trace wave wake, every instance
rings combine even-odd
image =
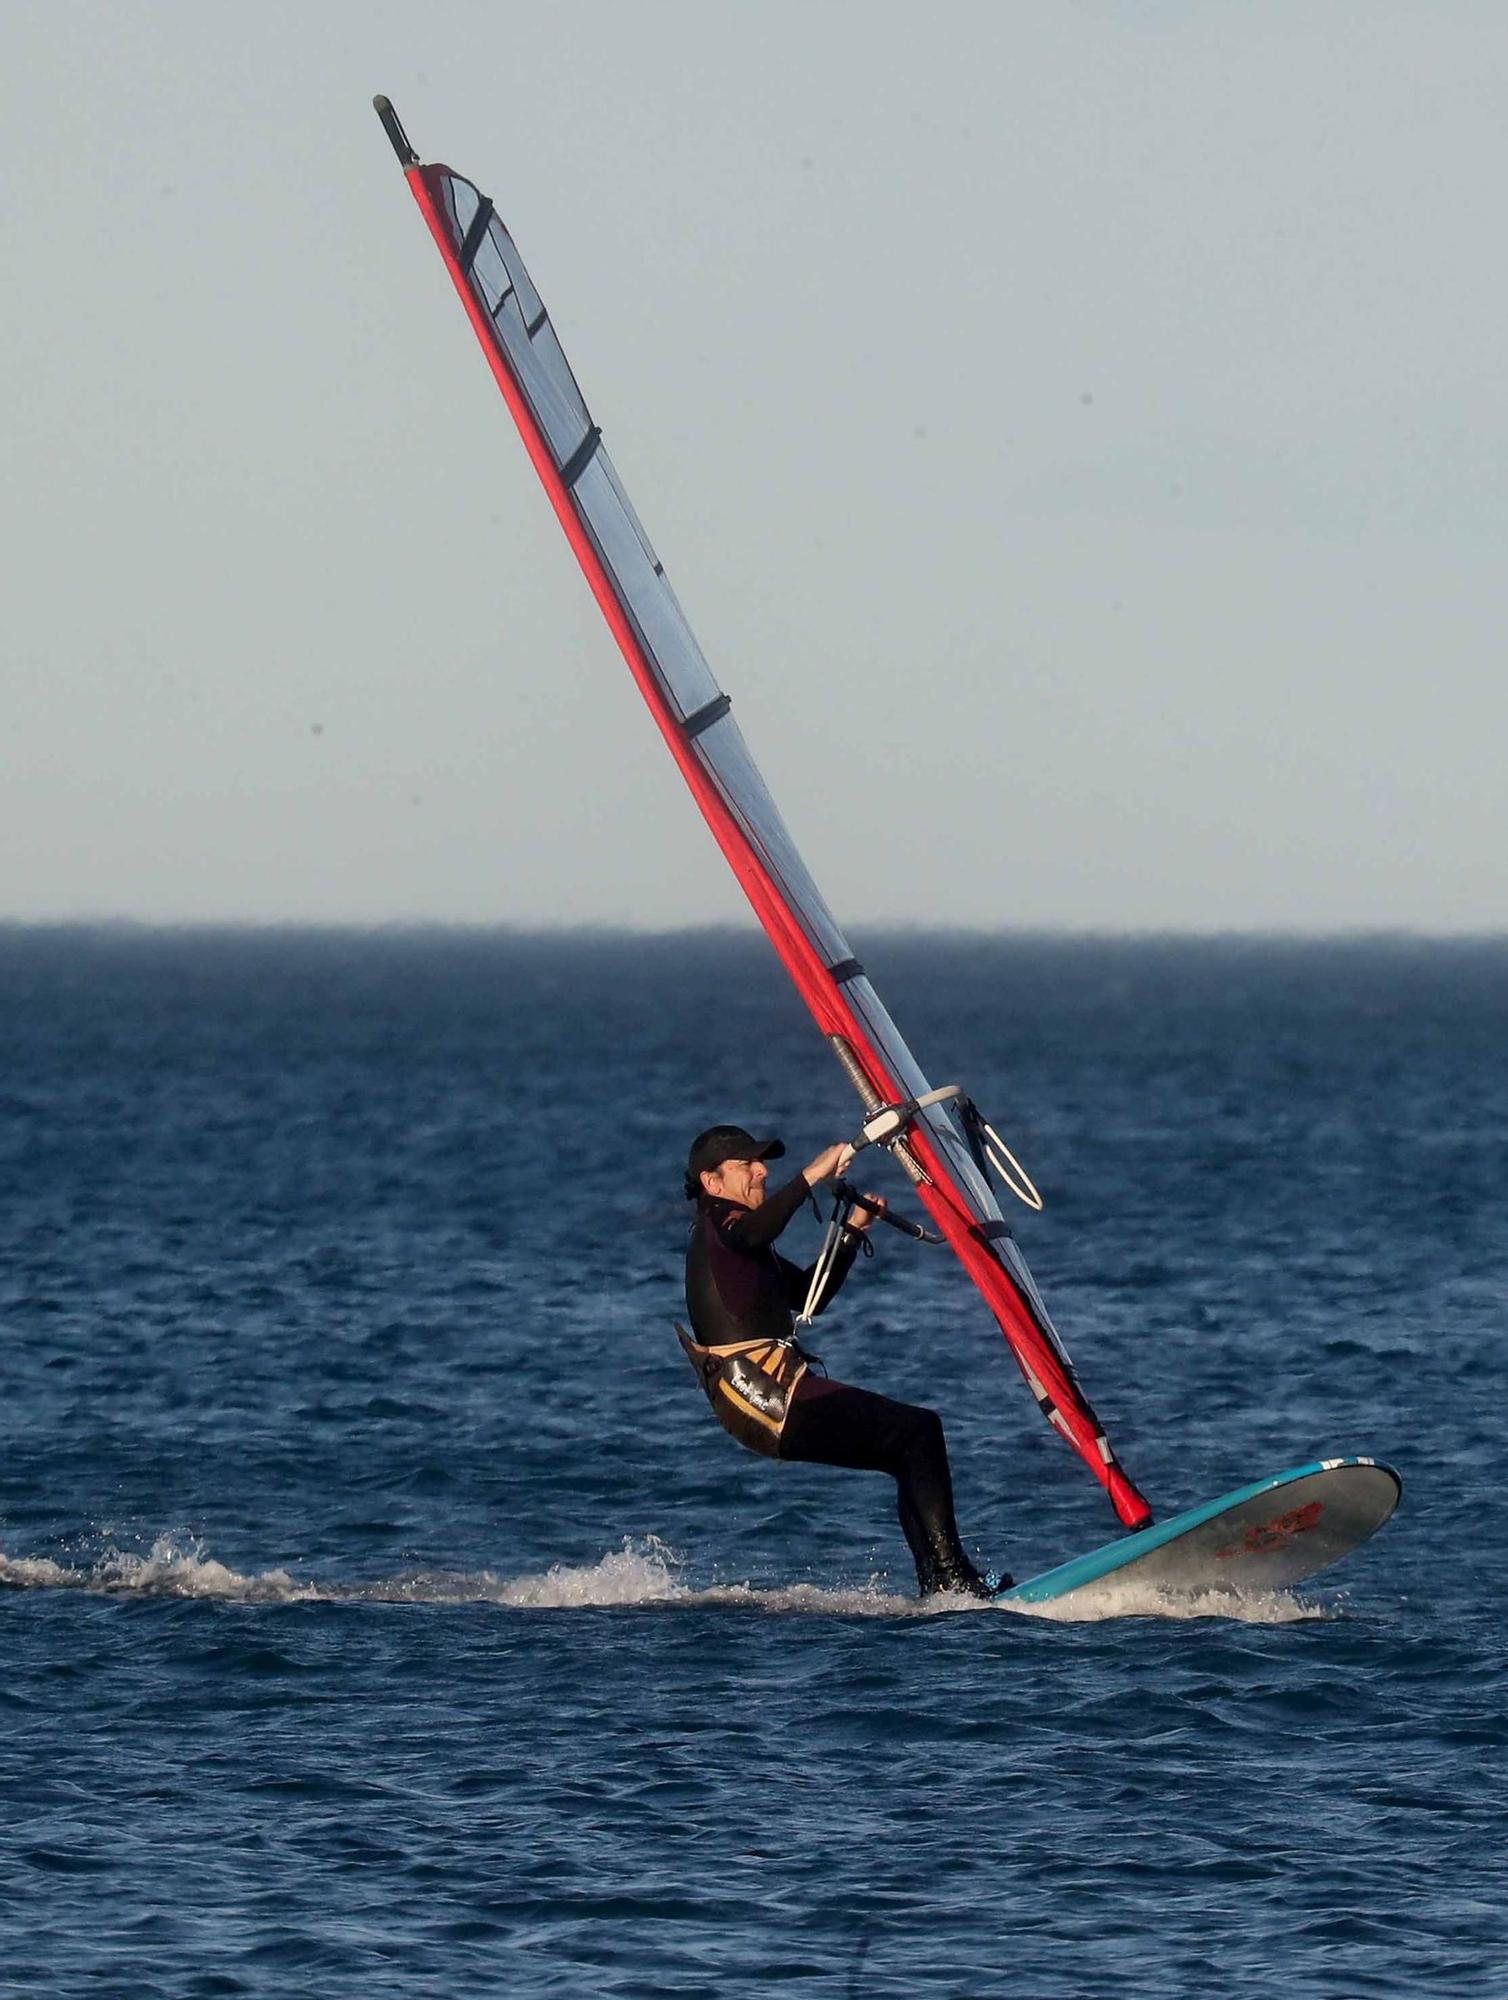
[[[985,1603],[955,1596],[924,1600],[894,1591],[877,1577],[862,1586],[832,1587],[805,1583],[771,1586],[734,1582],[698,1586],[685,1581],[683,1558],[656,1537],[624,1541],[621,1548],[584,1565],[557,1564],[540,1574],[505,1579],[490,1571],[467,1573],[421,1570],[368,1581],[302,1581],[281,1568],[244,1574],[209,1556],[201,1545],[162,1535],[144,1556],[112,1549],[86,1565],[71,1565],[43,1557],[13,1557],[0,1552],[0,1588],[69,1589],[104,1595],[210,1599],[250,1604],[352,1603],[452,1605],[487,1603],[519,1610],[573,1610],[636,1606],[721,1607],[771,1614],[890,1618],[1002,1612],[1052,1622],[1081,1623],[1128,1617],[1178,1619],[1223,1618],[1270,1625],[1326,1617],[1327,1611],[1281,1592],[1175,1598],[1135,1584],[1097,1592],[1091,1605]]]
[[[70,1565],[47,1558],[13,1557],[0,1552],[0,1585],[18,1589],[73,1589],[108,1595],[136,1595],[193,1598],[213,1598],[252,1603],[303,1602],[330,1594],[318,1586],[300,1582],[283,1569],[246,1575],[207,1556],[199,1543],[183,1546],[174,1536],[160,1536],[145,1556],[111,1549],[86,1566]]]

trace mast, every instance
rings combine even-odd
[[[794,846],[731,714],[731,698],[719,687],[621,484],[522,258],[487,197],[446,165],[421,163],[388,99],[378,96],[373,102],[557,517],[670,754],[779,957],[865,1105],[866,1129],[899,1160],[939,1229],[988,1303],[1044,1415],[1092,1468],[1126,1527],[1141,1527],[1151,1518],[1148,1504],[1123,1471],[1083,1390],[990,1187],[985,1168],[992,1166],[1035,1207],[1035,1191],[1013,1181],[1011,1156],[959,1090],[934,1092],[851,950]]]

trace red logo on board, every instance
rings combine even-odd
[[[1215,1551],[1217,1560],[1225,1561],[1242,1554],[1266,1554],[1278,1549],[1294,1536],[1308,1531],[1315,1527],[1323,1511],[1324,1503],[1315,1499],[1304,1506],[1288,1511],[1267,1523],[1248,1527],[1242,1540]]]

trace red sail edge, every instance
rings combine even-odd
[[[445,183],[462,179],[440,163],[422,165],[400,153],[408,180],[545,491],[633,677],[705,820],[782,962],[823,1034],[843,1036],[878,1101],[894,1103],[907,1095],[747,833],[695,751],[661,686],[506,352],[467,275],[442,192]],[[1134,1529],[1151,1519],[1149,1505],[1121,1468],[1082,1389],[971,1213],[951,1167],[920,1122],[909,1132],[907,1144],[929,1178],[917,1187],[920,1198],[993,1312],[1032,1392],[1049,1421],[1073,1445],[1107,1491],[1122,1524]]]

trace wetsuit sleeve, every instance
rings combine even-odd
[[[803,1174],[799,1173],[773,1194],[768,1194],[757,1209],[737,1211],[723,1223],[723,1233],[727,1239],[744,1249],[757,1250],[771,1244],[784,1230],[805,1201],[810,1190]]]

